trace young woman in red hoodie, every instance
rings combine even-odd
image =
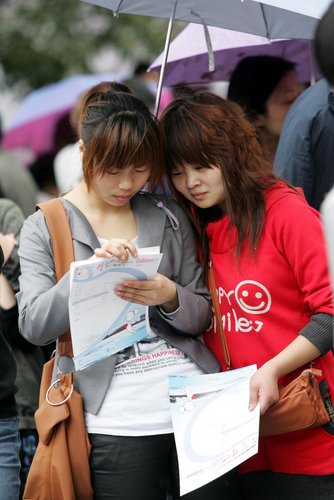
[[[256,363],[258,368],[250,382],[250,410],[259,403],[262,415],[278,398],[278,384],[290,381],[312,362],[320,370],[329,387],[329,393],[334,402],[333,309],[331,289],[321,223],[318,212],[307,204],[301,192],[285,183],[274,174],[262,154],[253,126],[247,121],[238,105],[204,91],[188,91],[172,102],[163,114],[161,120],[167,136],[167,175],[175,195],[188,211],[197,230],[204,268],[208,260],[212,260],[223,324],[231,357],[232,369]],[[334,498],[334,421],[323,427],[260,438],[259,453],[239,466],[240,499],[315,500]],[[213,320],[212,327],[205,335],[205,342],[220,361],[222,370],[226,368],[218,333]]]

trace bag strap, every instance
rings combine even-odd
[[[68,218],[63,204],[58,197],[45,202],[40,203],[36,206],[36,210],[41,209],[45,217],[51,238],[55,265],[55,270],[57,281],[69,270],[70,265],[74,260],[74,254],[72,236],[71,230]],[[73,352],[70,329],[59,337],[58,342],[58,350],[60,356],[64,356],[73,357]]]
[[[208,280],[212,301],[213,308],[215,313],[216,321],[217,328],[221,343],[225,363],[228,371],[231,367],[231,361],[228,347],[225,335],[221,317],[221,313],[218,299],[212,263],[211,259],[208,264]]]

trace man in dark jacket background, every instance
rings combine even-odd
[[[323,79],[307,89],[299,96],[290,109],[284,123],[274,161],[274,171],[294,185],[302,188],[309,204],[318,210],[325,196],[334,184],[334,96],[332,87],[327,80]]]
[[[0,498],[8,500],[17,500],[19,496],[20,479],[19,481],[20,465],[19,455],[20,443],[17,412],[15,398],[15,393],[16,363],[12,352],[5,339],[5,331],[8,325],[0,315]],[[1,300],[3,300],[6,292],[6,279],[1,273],[1,269],[4,263],[6,263],[16,243],[14,235],[5,235],[0,232],[0,288]]]
[[[315,35],[314,45],[315,51],[315,55],[319,66],[322,72],[332,87],[334,89],[334,1],[332,3],[319,23]],[[333,290],[334,292],[334,186],[325,199],[321,206],[321,212],[324,225],[324,229],[329,258],[329,262],[332,279]],[[333,332],[333,347],[334,345],[334,330]],[[332,161],[334,166],[334,155]]]

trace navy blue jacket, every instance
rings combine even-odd
[[[304,91],[295,102],[291,108],[285,120],[275,158],[274,165],[274,171],[292,184],[301,187],[309,204],[318,210],[326,194],[334,184],[334,95],[327,81],[323,79]]]

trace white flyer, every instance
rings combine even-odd
[[[259,420],[260,414],[259,405],[251,412],[248,408],[250,391],[249,382],[252,375],[256,370],[256,364],[247,367],[214,374],[207,374],[190,377],[186,376],[169,376],[169,389],[172,418],[177,450],[180,476],[180,494],[184,495],[210,482],[224,474],[258,452]]]
[[[133,258],[130,254],[127,262],[120,261],[115,257],[91,259],[73,262],[70,269],[69,315],[75,366],[77,370],[81,370],[145,338],[147,334],[146,325],[146,306],[125,301],[114,294],[115,287],[126,280],[145,280],[151,278],[157,271],[162,257],[159,247],[152,247],[144,249],[138,249],[138,258]]]

